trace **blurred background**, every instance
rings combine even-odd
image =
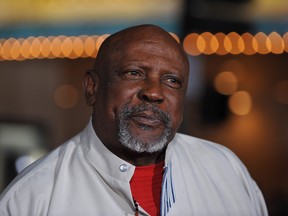
[[[156,24],[170,32],[183,46],[189,57],[191,65],[190,80],[185,106],[185,116],[180,131],[188,134],[217,142],[233,150],[245,164],[264,194],[270,215],[288,215],[288,70],[288,0],[160,0],[156,1],[132,0],[0,0],[0,192],[25,166],[62,143],[83,129],[87,123],[91,114],[91,109],[85,105],[81,83],[85,71],[93,66],[93,60],[101,43],[108,35],[128,26],[147,23]]]

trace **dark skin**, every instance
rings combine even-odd
[[[105,40],[100,49],[97,56],[94,69],[86,73],[83,84],[88,105],[93,106],[93,112],[92,119],[95,132],[104,145],[112,152],[119,157],[136,166],[148,165],[158,163],[164,160],[165,156],[165,148],[159,151],[152,153],[143,152],[143,153],[132,151],[120,143],[118,134],[119,128],[118,116],[123,105],[133,106],[142,103],[155,105],[160,109],[169,114],[172,124],[172,130],[168,137],[167,144],[172,140],[182,121],[184,100],[187,87],[189,68],[187,57],[181,46],[165,31],[158,27],[150,25],[143,25],[130,28],[117,33]],[[146,111],[133,116],[128,120],[131,131],[134,137],[137,137],[145,143],[155,140],[163,133],[164,127],[163,122],[156,118],[152,111]],[[140,125],[146,125],[154,129],[148,131],[143,129]]]

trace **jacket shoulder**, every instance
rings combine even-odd
[[[247,170],[245,166],[235,153],[225,146],[214,142],[195,137],[179,133],[177,133],[173,141],[173,149],[174,147],[179,156],[187,155],[187,157],[193,158],[205,165],[217,166],[221,166],[223,164],[229,164],[232,169],[239,175],[243,175],[243,173],[247,173]]]
[[[69,151],[73,151],[76,142],[75,141],[79,138],[75,137],[61,145],[46,155],[36,161],[27,167],[21,172],[16,177],[3,191],[0,196],[0,206],[4,205],[8,205],[9,202],[14,202],[23,200],[28,199],[32,197],[43,197],[52,191],[53,184],[54,178],[61,163],[65,155],[69,154]]]

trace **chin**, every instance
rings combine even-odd
[[[120,138],[120,142],[121,142],[123,146],[134,152],[141,153],[153,153],[160,152],[167,147],[167,139],[165,135],[163,138],[163,136],[157,139],[149,139],[149,140],[138,138],[134,136],[128,135],[126,134],[125,136],[121,136]]]

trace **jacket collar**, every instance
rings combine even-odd
[[[124,182],[129,183],[133,175],[135,168],[135,166],[131,164],[120,158],[114,154],[108,149],[106,147],[101,141],[96,134],[92,125],[92,120],[91,118],[88,124],[81,135],[81,143],[84,154],[84,157],[87,161],[97,172],[101,172],[101,174],[110,176]]]

